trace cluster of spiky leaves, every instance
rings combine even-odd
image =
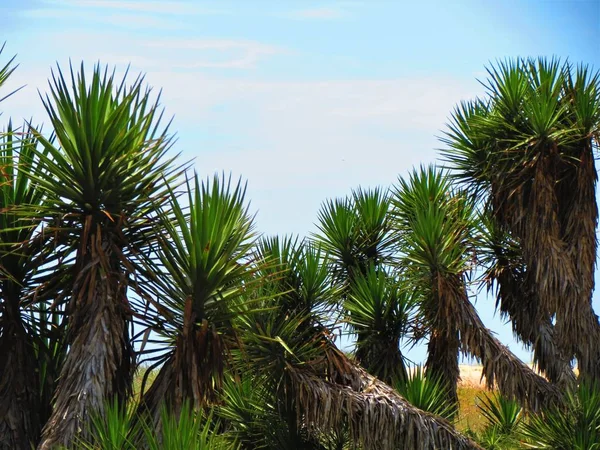
[[[448,420],[452,420],[457,412],[458,405],[450,400],[447,395],[447,389],[440,377],[433,374],[426,374],[422,366],[416,366],[412,368],[409,376],[404,380],[397,380],[393,387],[408,401],[413,405],[427,412],[444,418]]]
[[[387,191],[378,188],[370,190],[356,190],[347,198],[326,202],[319,213],[317,226],[320,232],[313,237],[328,253],[333,282],[339,287],[341,303],[346,318],[345,322],[356,337],[356,359],[374,375],[387,382],[392,382],[397,379],[406,379],[407,375],[404,358],[400,350],[403,338],[408,337],[412,322],[411,317],[416,301],[416,296],[402,288],[402,281],[392,267],[394,256],[394,240],[390,215],[390,199]]]
[[[405,339],[409,337],[417,300],[413,292],[407,291],[398,280],[394,280],[392,275],[387,274],[384,269],[376,270],[374,266],[370,266],[366,274],[357,276],[353,280],[345,301],[344,306],[349,316],[348,320],[357,336],[357,345],[355,356],[368,371],[384,381],[390,383],[407,378],[406,364],[402,355],[398,350]]]

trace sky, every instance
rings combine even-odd
[[[146,73],[146,82],[162,93],[161,100],[179,138],[172,149],[191,161],[202,177],[225,171],[248,181],[248,192],[258,229],[266,234],[297,234],[305,237],[316,231],[315,220],[322,201],[346,195],[355,187],[389,186],[416,165],[435,162],[442,144],[439,140],[455,104],[482,94],[487,65],[501,59],[520,56],[555,56],[600,67],[600,0],[440,0],[277,1],[273,0],[190,1],[98,0],[0,0],[5,56],[17,54],[18,68],[11,82],[13,87],[27,85],[3,104],[3,119],[33,118],[34,123],[47,122],[38,92],[47,92],[47,81],[57,63],[64,69],[83,60],[89,69],[98,61],[122,71],[130,64],[130,73]],[[474,300],[484,323],[525,362],[532,357],[512,338],[510,327],[494,311],[494,301],[481,296]],[[408,353],[417,362],[425,356],[421,346]],[[600,311],[599,293],[594,296],[596,311]]]

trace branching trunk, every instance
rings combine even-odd
[[[0,450],[30,450],[38,441],[41,429],[40,419],[39,382],[36,370],[36,359],[32,343],[21,322],[18,296],[11,282],[5,281],[2,291],[4,302],[0,311]]]
[[[89,246],[80,251],[77,267],[78,271],[73,290],[72,311],[69,324],[70,347],[58,381],[53,412],[44,429],[40,449],[49,450],[58,445],[71,446],[77,434],[87,435],[90,414],[103,411],[106,403],[116,396],[119,401],[125,401],[128,397],[133,370],[132,349],[129,342],[125,294],[126,284],[118,258],[114,253],[109,239],[103,239],[99,230],[89,236]]]
[[[462,300],[458,304],[460,312],[454,319],[460,332],[461,348],[463,353],[471,355],[480,360],[483,366],[483,372],[488,388],[497,388],[503,396],[515,399],[528,409],[536,411],[545,406],[560,402],[561,394],[558,388],[536,373],[519,359],[493,335],[491,331],[484,326],[475,309],[468,299],[463,286]]]

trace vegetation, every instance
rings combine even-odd
[[[307,238],[261,236],[255,229],[243,182],[220,176],[204,179],[170,153],[173,137],[163,122],[158,100],[140,77],[131,82],[97,65],[89,76],[84,67],[53,73],[49,94],[41,98],[50,118],[51,133],[29,123],[15,128],[10,121],[0,138],[0,449],[61,448],[110,449],[148,448],[245,449],[504,449],[517,448],[592,449],[600,447],[600,325],[591,305],[597,245],[596,171],[593,163],[600,130],[600,75],[556,60],[532,59],[503,62],[490,68],[486,97],[462,104],[455,110],[445,138],[445,171],[434,166],[420,167],[388,189],[356,189],[346,198],[325,201],[317,219],[317,233]],[[515,357],[481,321],[468,295],[471,289],[489,289],[519,339],[531,348],[540,374]],[[459,359],[462,354],[479,360],[490,394],[480,398],[481,429],[459,431]],[[425,368],[411,367],[401,349],[420,342],[428,344]],[[335,333],[342,327],[355,337],[355,351],[347,355],[336,346]],[[0,85],[14,70],[12,59],[0,72]],[[145,370],[140,383],[132,378],[139,367]]]

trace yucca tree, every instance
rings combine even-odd
[[[473,269],[472,265],[475,237],[475,213],[472,202],[459,192],[453,192],[449,177],[433,166],[414,170],[407,179],[400,179],[393,192],[393,212],[401,254],[399,263],[408,281],[421,296],[420,309],[429,338],[426,367],[428,373],[441,379],[449,389],[449,398],[457,400],[456,388],[459,377],[458,354],[472,355],[483,363],[483,373],[490,388],[495,386],[506,396],[517,399],[534,410],[548,402],[558,401],[559,394],[558,390],[524,364],[493,336],[490,330],[483,325],[467,294],[468,276]]]
[[[471,214],[468,203],[459,196],[452,196],[448,182],[442,173],[431,166],[413,172],[408,180],[400,179],[392,200],[401,250],[405,255],[405,269],[414,289],[422,292],[421,311],[430,333],[426,366],[428,373],[440,379],[447,387],[450,401],[457,402],[456,388],[459,376],[460,327],[456,317],[460,312],[460,304],[466,301],[465,277],[469,270],[470,236],[472,231]]]
[[[489,68],[486,97],[462,105],[456,109],[445,141],[448,147],[444,155],[458,180],[488,208],[502,230],[510,234],[520,247],[526,275],[521,291],[526,293],[533,292],[536,296],[522,299],[525,304],[533,303],[538,317],[532,323],[533,330],[524,334],[523,340],[530,341],[529,334],[541,335],[549,318],[555,317],[553,337],[562,355],[561,360],[576,358],[582,376],[600,379],[600,326],[591,304],[597,248],[596,228],[598,220],[594,155],[600,133],[600,76],[584,65],[577,66],[554,59],[539,58],[504,61]]]
[[[148,412],[156,423],[159,419],[163,403],[177,415],[186,401],[196,408],[216,402],[223,379],[223,374],[231,349],[237,341],[233,320],[241,312],[240,299],[252,286],[253,281],[249,260],[254,243],[253,218],[249,213],[245,201],[245,185],[232,183],[230,179],[215,177],[202,183],[197,176],[187,183],[187,211],[181,204],[175,193],[171,191],[167,211],[172,211],[172,218],[168,213],[161,216],[157,252],[158,267],[154,281],[157,298],[153,301],[158,313],[155,328],[167,350],[156,362],[163,365],[148,391],[143,395],[139,407],[140,413]]]
[[[60,236],[61,244],[73,249],[72,283],[64,289],[70,290],[68,316],[69,351],[61,371],[52,414],[44,428],[41,449],[48,449],[61,444],[68,446],[79,431],[85,434],[91,411],[102,411],[106,402],[115,396],[124,402],[129,393],[134,362],[128,327],[131,323],[131,308],[127,293],[130,278],[137,274],[138,256],[153,238],[152,233],[156,212],[166,195],[165,181],[175,177],[170,161],[164,157],[171,142],[164,129],[159,126],[161,113],[140,76],[129,85],[126,76],[120,82],[106,69],[96,66],[89,81],[82,66],[77,75],[72,68],[66,78],[60,68],[52,77],[49,94],[42,98],[56,138],[56,145],[39,133],[35,134],[45,150],[35,153],[40,160],[39,169],[31,174],[37,188],[47,199],[40,216],[48,222],[48,230]]]
[[[339,286],[341,295],[337,301],[346,317],[346,322],[356,337],[356,359],[372,374],[389,383],[396,378],[405,379],[407,375],[404,358],[400,348],[409,331],[411,325],[409,316],[415,296],[403,290],[400,281],[390,268],[394,257],[394,251],[389,194],[385,189],[356,189],[349,197],[325,202],[319,212],[317,225],[319,232],[313,237],[330,255],[330,265],[334,283]]]
[[[294,335],[293,342],[305,356],[315,360],[319,360],[318,347],[314,342],[331,332],[329,328],[335,326],[335,318],[331,319],[331,301],[339,295],[339,289],[331,283],[328,257],[319,244],[292,237],[275,237],[261,238],[256,247],[256,259],[258,263],[258,272],[265,281],[257,294],[265,300],[261,307],[266,310],[260,315],[242,318],[242,326],[246,330],[243,349],[252,360],[252,366],[262,360],[265,366],[270,365],[272,369],[265,380],[269,389],[275,393],[274,401],[278,413],[285,422],[287,438],[280,445],[288,442],[287,446],[310,449],[320,448],[317,442],[308,435],[304,426],[298,424],[299,411],[294,397],[291,393],[291,381],[287,372],[286,358],[281,353],[287,344],[282,340],[283,344],[272,346],[269,336],[278,339]]]

